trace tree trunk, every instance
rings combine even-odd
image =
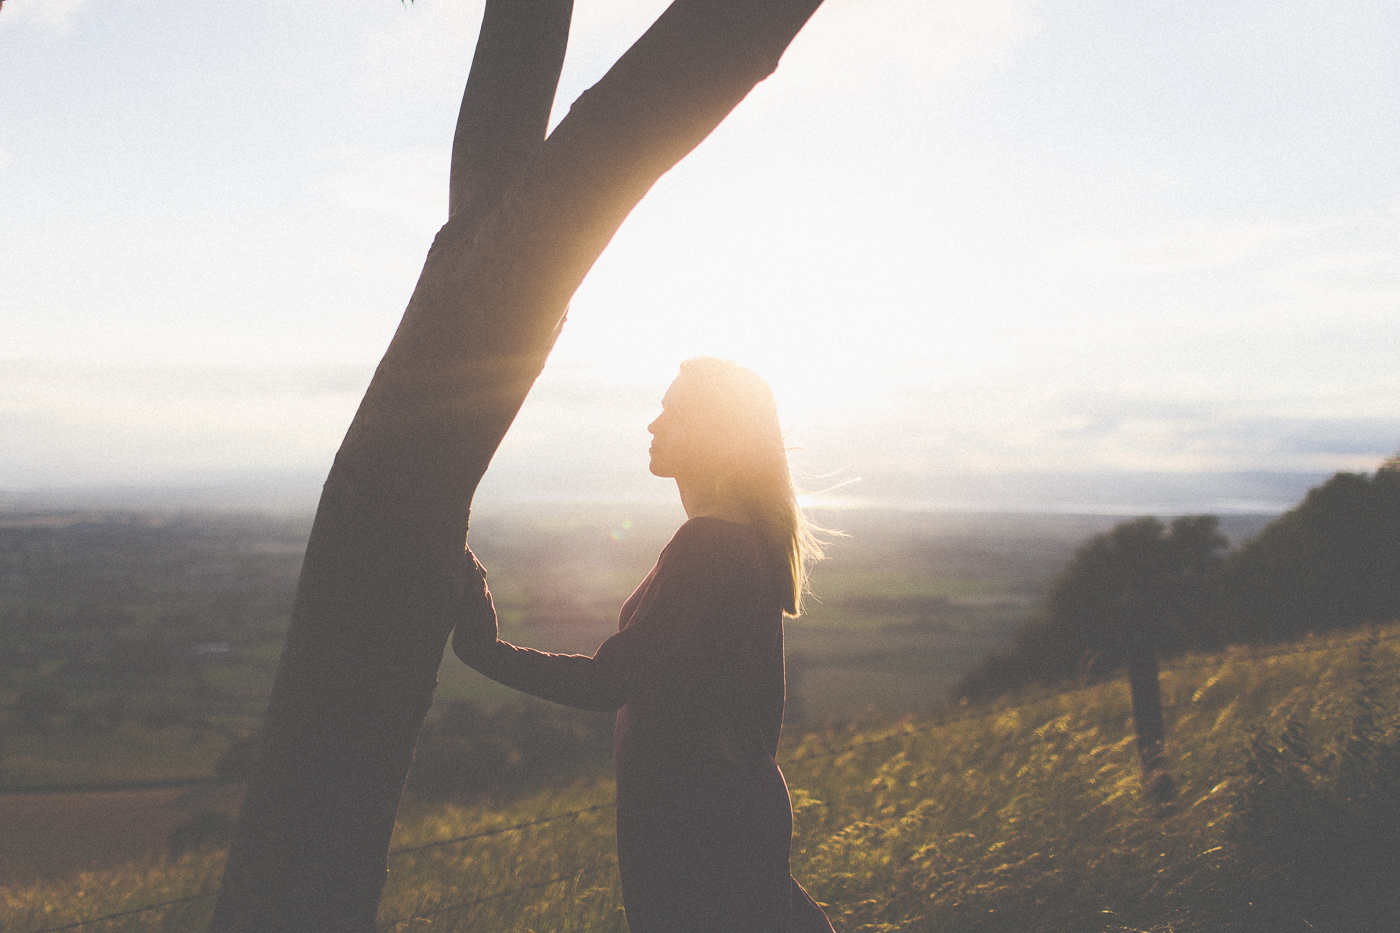
[[[1128,649],[1128,676],[1136,743],[1143,771],[1143,784],[1149,797],[1158,802],[1165,802],[1174,794],[1174,785],[1166,767],[1164,748],[1165,731],[1162,708],[1157,655],[1150,640],[1139,638]]]
[[[553,345],[569,299],[616,229],[657,178],[691,150],[767,74],[821,0],[677,0],[542,143],[568,29],[571,0],[489,0],[454,140],[450,216],[435,240],[400,326],[366,393],[324,486],[264,727],[259,758],[239,819],[212,926],[218,932],[373,931],[395,812],[450,629],[449,587],[467,534],[471,496]]]

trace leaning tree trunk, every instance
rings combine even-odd
[[[449,585],[466,537],[471,496],[551,349],[569,299],[618,226],[656,180],[695,146],[767,75],[821,0],[677,0],[542,142],[568,30],[571,0],[489,0],[454,140],[449,221],[436,237],[403,320],[365,395],[323,489],[264,726],[259,759],[239,819],[211,929],[220,932],[373,931],[395,812],[450,629]]]

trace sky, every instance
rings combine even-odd
[[[1230,477],[1371,470],[1400,445],[1400,1],[1120,2],[1085,0],[827,0],[768,79],[637,207],[577,293],[554,355],[493,464],[478,499],[671,494],[646,473],[647,424],[680,360],[703,353],[737,359],[767,377],[777,393],[801,482],[856,500],[955,503],[1047,476],[1082,490],[1104,476],[1191,489],[1201,501],[1255,495]],[[6,0],[0,12],[0,490],[287,480],[315,492],[409,297],[433,234],[444,221],[452,129],[482,10],[469,0],[144,0]],[[660,0],[578,0],[555,120],[661,12]]]

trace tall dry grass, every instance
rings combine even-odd
[[[783,758],[795,809],[794,874],[826,905],[839,931],[1154,931],[1367,930],[1400,917],[1380,887],[1349,891],[1345,898],[1290,898],[1287,879],[1305,868],[1289,853],[1336,844],[1337,823],[1320,808],[1353,805],[1333,793],[1348,773],[1394,767],[1400,690],[1400,624],[1370,634],[1337,634],[1274,649],[1238,649],[1179,661],[1163,673],[1170,756],[1179,794],[1169,807],[1154,806],[1141,794],[1126,688],[1117,683],[1028,697],[989,709],[967,708],[941,720],[827,730],[788,743]],[[501,808],[447,806],[401,817],[380,914],[382,929],[420,931],[585,931],[625,932],[613,860],[612,813],[606,806],[545,823],[540,820],[610,800],[611,784],[595,781],[559,788]],[[26,933],[213,890],[222,853],[198,852],[179,858],[0,894],[0,928]],[[201,930],[212,902],[205,897],[78,928],[85,931]],[[1372,804],[1384,809],[1389,779],[1376,779]],[[1275,816],[1266,839],[1257,816],[1267,810]]]

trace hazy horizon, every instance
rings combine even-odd
[[[1294,507],[1309,489],[1326,479],[1328,474],[1245,472],[1229,474],[1105,473],[1051,474],[1022,473],[927,477],[916,483],[858,482],[803,498],[806,506],[820,512],[887,511],[942,513],[1003,513],[1103,515],[1181,514],[1274,515]],[[149,511],[192,510],[310,513],[316,507],[323,475],[279,474],[186,477],[184,482],[0,488],[0,511],[81,509]],[[474,501],[478,516],[544,507],[590,511],[626,507],[682,513],[673,483],[652,478],[625,484],[610,483],[602,476],[574,475],[571,482],[546,484],[543,477],[489,471]]]

